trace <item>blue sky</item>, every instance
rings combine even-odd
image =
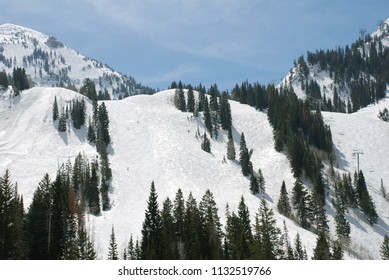
[[[364,27],[369,33],[375,30],[379,20],[386,20],[389,16],[389,0],[364,0],[360,1],[344,0],[303,0],[299,1],[281,0],[212,0],[169,0],[69,0],[65,1],[57,0],[1,0],[0,19],[3,23],[15,23],[54,36],[68,46],[87,56],[108,64],[115,70],[134,77],[137,81],[155,88],[167,88],[173,80],[179,80],[196,85],[200,82],[208,86],[216,82],[221,89],[231,89],[234,85],[247,79],[251,82],[270,83],[277,83],[283,78],[293,65],[293,61],[308,51],[332,48],[352,43],[358,38],[360,29]]]

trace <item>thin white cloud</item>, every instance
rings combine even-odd
[[[174,68],[156,76],[143,78],[142,81],[143,83],[150,84],[157,83],[155,84],[169,82],[176,80],[177,81],[188,75],[195,75],[199,73],[200,72],[200,68],[194,64],[192,63],[186,63],[178,66]]]
[[[134,32],[165,48],[188,53],[243,63],[249,63],[248,54],[252,54],[258,46],[257,42],[261,39],[260,29],[256,26],[261,19],[258,14],[254,13],[254,7],[260,4],[260,1],[154,1],[147,0],[116,1],[91,1],[95,10],[105,19],[115,23],[118,28],[125,28]]]

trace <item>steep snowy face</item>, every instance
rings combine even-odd
[[[70,85],[80,88],[85,78],[90,78],[95,82],[97,89],[103,91],[107,90],[112,99],[116,99],[120,96],[132,95],[146,89],[135,81],[134,78],[124,75],[95,60],[91,59],[80,54],[76,51],[68,47],[54,37],[46,35],[34,30],[11,24],[4,24],[0,26],[0,71],[4,70],[8,73],[12,73],[14,67],[24,68],[34,83],[39,86],[66,86]]]

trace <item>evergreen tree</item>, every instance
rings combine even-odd
[[[183,194],[180,188],[178,190],[175,197],[173,209],[174,226],[175,232],[175,238],[176,236],[178,255],[179,259],[184,259],[184,254],[185,256],[183,245],[184,247],[183,240],[184,236],[185,214],[185,203],[183,195]]]
[[[204,258],[209,259],[221,259],[222,247],[221,239],[222,235],[221,226],[220,220],[218,214],[218,210],[216,206],[216,202],[214,200],[213,195],[208,189],[204,195],[199,205],[200,216],[204,226],[205,239],[203,244],[202,250],[202,254]]]
[[[210,110],[215,112],[219,111],[218,99],[216,98],[219,96],[219,92],[216,84],[215,84],[211,86],[209,90],[210,100],[209,106],[210,104]]]
[[[203,238],[203,225],[201,221],[200,213],[198,208],[197,203],[191,192],[186,200],[185,214],[184,237],[185,259],[193,260],[197,260],[202,259],[202,244],[204,243]]]
[[[104,102],[101,102],[103,103],[99,106],[98,113],[98,131],[101,131],[105,145],[107,146],[111,143],[111,139],[109,131],[109,119],[108,112],[107,110]]]
[[[135,245],[134,243],[132,234],[131,234],[127,247],[127,253],[126,251],[127,258],[125,259],[130,260],[136,260],[137,258],[135,250]]]
[[[195,112],[195,99],[193,89],[194,88],[190,85],[189,84],[187,95],[188,95],[187,106],[186,111],[193,113]]]
[[[78,129],[82,128],[80,127],[85,124],[86,114],[86,107],[85,100],[83,99],[79,100],[77,99],[73,99],[72,102],[71,114],[71,118],[73,123],[74,128]]]
[[[154,180],[151,184],[149,198],[147,203],[148,205],[145,214],[145,219],[143,223],[142,230],[142,239],[141,243],[142,259],[149,260],[162,259],[161,250],[161,242],[162,232],[161,217],[160,213],[157,199],[158,197],[155,189]]]
[[[243,175],[246,176],[250,175],[252,172],[252,165],[250,159],[250,154],[246,146],[245,137],[243,131],[241,135],[240,146],[240,161],[242,172]]]
[[[4,69],[3,71],[0,72],[0,90],[3,90],[8,88],[9,84],[8,78],[6,73]]]
[[[238,206],[238,216],[243,228],[243,232],[242,253],[242,258],[240,259],[244,259],[249,258],[249,250],[253,240],[253,236],[252,233],[250,215],[249,210],[245,202],[243,195]]]
[[[207,136],[206,132],[204,132],[202,144],[201,142],[201,149],[205,151],[206,152],[211,153],[211,144],[209,138]]]
[[[291,215],[291,209],[289,197],[286,188],[285,182],[283,180],[280,192],[280,196],[279,200],[277,204],[277,208],[280,214],[285,215],[283,216],[290,217]]]
[[[97,101],[97,94],[95,85],[94,81],[88,78],[86,78],[83,83],[83,84],[80,89],[80,93],[83,95],[84,95],[93,101]]]
[[[264,194],[266,189],[265,184],[265,180],[261,169],[259,169],[258,172],[258,187],[259,187],[258,191],[259,193]]]
[[[322,231],[317,238],[316,246],[314,249],[314,254],[312,258],[314,260],[330,260],[331,258],[330,247],[326,238],[326,236]]]
[[[388,235],[385,235],[384,238],[382,245],[381,243],[380,252],[382,260],[389,260],[389,240]]]
[[[16,186],[12,184],[9,170],[6,169],[4,176],[0,178],[0,260],[15,259],[21,259],[23,255],[22,233],[23,205],[21,205],[21,200],[17,192]]]
[[[173,205],[170,199],[166,197],[166,199],[163,203],[161,214],[162,241],[161,242],[162,249],[161,250],[161,258],[170,260],[177,259],[178,255],[176,240],[175,235],[175,231],[173,215]]]
[[[297,219],[299,223],[303,228],[307,229],[311,226],[309,222],[311,214],[310,203],[310,197],[308,193],[304,188],[302,182],[298,179],[297,179],[294,185],[292,192],[292,205],[295,210],[296,210],[297,214]]]
[[[227,93],[223,93],[220,99],[220,120],[222,129],[224,129],[230,131],[232,127],[232,123],[231,108],[228,99]]]
[[[87,138],[90,143],[96,143],[96,136],[93,124],[92,123],[90,118],[89,117],[88,130]]]
[[[205,95],[204,104],[204,123],[206,128],[212,137],[213,130],[212,121],[211,117],[210,110],[208,102],[208,98]]]
[[[274,215],[273,210],[269,208],[267,202],[262,199],[260,205],[259,211],[256,218],[255,233],[256,238],[254,239],[260,240],[261,245],[259,248],[260,252],[256,252],[259,253],[260,259],[270,260],[274,260],[280,257],[281,251],[280,252],[279,242],[281,230],[276,226],[276,220],[274,219]]]
[[[307,254],[305,250],[302,247],[301,239],[299,233],[297,233],[296,236],[294,244],[294,259],[297,260],[307,260]]]
[[[116,240],[114,229],[113,225],[112,228],[110,237],[110,241],[108,249],[108,260],[118,260],[118,252]]]
[[[282,247],[282,255],[281,259],[291,260],[295,260],[294,253],[289,237],[288,229],[287,229],[285,221],[283,221],[283,231],[280,238],[280,244]]]
[[[94,215],[99,215],[100,213],[100,201],[98,185],[99,185],[98,181],[98,166],[97,162],[93,161],[92,160],[91,166],[90,177],[87,184],[86,185],[86,195],[87,205],[90,213]]]
[[[58,131],[61,132],[66,132],[67,128],[67,126],[66,119],[67,121],[66,115],[62,112],[61,116],[59,118],[58,127]]]
[[[182,87],[177,89],[178,93],[178,102],[177,100],[178,104],[176,105],[178,105],[178,109],[183,112],[186,112],[186,102],[183,88]]]
[[[347,220],[345,216],[345,212],[346,210],[345,206],[340,196],[336,194],[335,201],[335,206],[336,212],[335,217],[336,229],[336,233],[338,237],[339,240],[343,243],[348,241],[350,235],[351,227],[350,229],[350,224]],[[338,187],[335,188],[337,194],[338,191],[337,192]]]
[[[227,151],[227,159],[231,160],[235,160],[236,156],[235,147],[233,138],[231,130],[229,130],[228,133]]]
[[[19,94],[19,92],[29,88],[29,82],[24,68],[20,68],[18,67],[13,69],[13,87],[16,94]]]
[[[244,248],[245,244],[243,226],[238,216],[234,212],[231,214],[227,214],[226,228],[224,250],[224,258],[229,259],[238,260],[245,259],[248,253],[248,248]]]
[[[253,195],[255,195],[259,193],[259,187],[258,178],[254,171],[250,177],[250,190]]]
[[[376,223],[378,219],[378,215],[375,208],[375,205],[368,191],[362,170],[360,170],[357,176],[356,191],[358,197],[358,201],[359,205],[360,206],[362,211],[366,216],[370,224],[372,225]]]
[[[27,237],[28,249],[29,247],[28,254],[29,259],[42,260],[49,259],[49,255],[51,246],[50,242],[52,237],[52,215],[51,182],[48,174],[46,173],[34,193],[33,198],[26,215],[26,230],[28,233]]]
[[[54,122],[55,121],[57,120],[59,116],[59,112],[58,108],[57,99],[55,95],[53,106],[52,118]]]
[[[334,242],[332,246],[331,247],[330,259],[333,260],[342,260],[343,258],[343,252],[341,244],[338,242]]]

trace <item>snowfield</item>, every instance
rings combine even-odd
[[[310,258],[316,242],[316,235],[299,227],[292,221],[278,214],[276,207],[282,182],[284,179],[290,197],[294,181],[287,155],[274,151],[273,130],[268,121],[266,113],[257,111],[253,108],[230,101],[233,121],[233,134],[238,159],[240,134],[244,132],[248,149],[253,149],[252,161],[255,170],[261,167],[266,183],[266,194],[254,197],[249,190],[249,179],[243,177],[238,161],[222,162],[226,152],[227,132],[220,132],[217,139],[211,139],[212,155],[201,150],[201,140],[195,137],[198,129],[201,135],[206,131],[201,118],[193,118],[191,113],[182,113],[173,106],[174,90],[167,90],[151,96],[145,95],[133,96],[120,101],[105,101],[109,115],[112,144],[109,148],[109,158],[113,174],[112,189],[110,193],[112,209],[97,217],[88,215],[87,220],[94,237],[100,258],[105,258],[112,226],[114,226],[120,253],[125,247],[131,234],[139,240],[151,183],[154,180],[159,199],[160,207],[167,196],[173,200],[177,189],[181,188],[186,199],[191,191],[198,203],[208,188],[214,194],[223,226],[225,225],[225,207],[228,202],[231,211],[236,211],[242,194],[253,218],[258,209],[261,197],[266,199],[273,208],[280,228],[285,220],[292,242],[298,231]],[[25,208],[30,203],[35,189],[46,172],[54,179],[58,165],[74,158],[79,152],[84,153],[91,159],[97,155],[95,147],[86,141],[86,127],[79,130],[70,127],[66,133],[59,133],[52,121],[52,104],[56,95],[59,105],[64,105],[79,94],[69,90],[58,88],[34,88],[23,92],[20,97],[10,98],[10,91],[0,92],[0,175],[9,167],[13,181],[18,183],[18,190],[24,196]],[[364,153],[361,157],[361,168],[364,172],[370,193],[375,201],[380,218],[378,224],[371,228],[359,211],[350,211],[347,217],[351,225],[352,244],[363,258],[380,259],[379,250],[384,234],[389,234],[388,201],[379,196],[380,179],[389,183],[389,170],[387,137],[389,133],[389,124],[381,121],[376,117],[380,108],[389,107],[389,99],[351,115],[323,113],[325,120],[331,127],[340,171],[354,172],[357,161],[351,157],[354,148],[362,149]],[[331,190],[327,199],[328,216],[332,239],[336,239],[333,218],[335,212],[330,202],[332,194]],[[357,256],[346,254],[346,260]],[[92,105],[88,102],[88,115]]]

